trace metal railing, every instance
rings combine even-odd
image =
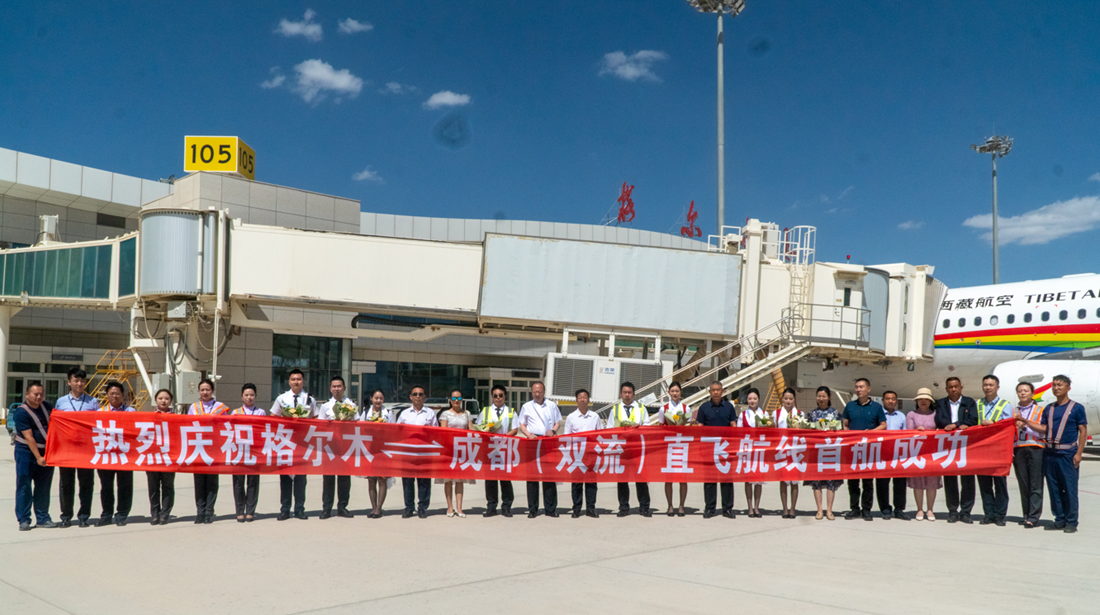
[[[870,348],[870,310],[858,307],[818,304],[804,304],[793,308],[783,309],[784,319],[798,314],[801,327],[795,329],[792,337],[794,341],[807,342],[815,346],[825,346],[866,350]]]

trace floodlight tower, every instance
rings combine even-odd
[[[997,158],[1006,156],[1012,148],[1012,137],[995,136],[987,139],[986,143],[979,145],[972,144],[970,149],[983,154],[991,154],[992,162],[992,233],[993,255],[992,261],[993,267],[993,284],[999,284],[999,260],[998,227],[997,186],[997,171],[996,162]]]
[[[722,237],[724,222],[724,90],[723,57],[723,14],[728,13],[732,17],[736,16],[744,9],[744,0],[686,0],[689,4],[701,12],[717,14],[717,40],[717,143],[718,165],[717,184],[718,190],[717,213],[717,234]]]

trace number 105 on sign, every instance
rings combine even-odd
[[[185,136],[185,172],[207,171],[218,172],[233,172],[251,180],[255,180],[255,151],[238,137],[218,136]]]

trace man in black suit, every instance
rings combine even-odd
[[[948,397],[936,401],[935,420],[937,428],[947,431],[962,430],[978,424],[978,411],[976,402],[973,398],[962,396],[963,387],[959,378],[953,376],[946,379],[945,386]],[[972,523],[971,512],[975,502],[975,476],[943,476],[946,500],[949,511],[948,522],[953,523],[960,521],[967,524]]]

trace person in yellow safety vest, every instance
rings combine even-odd
[[[982,502],[984,518],[979,525],[993,525],[1004,526],[1009,503],[1007,488],[1007,476],[984,476],[978,475],[977,480]],[[999,398],[999,378],[991,374],[984,377],[982,381],[983,398],[977,400],[979,425],[990,425],[1004,419],[1013,417],[1012,407],[1009,401]]]
[[[1024,528],[1031,529],[1038,527],[1043,507],[1043,490],[1044,482],[1042,461],[1044,445],[1044,436],[1026,425],[1018,426],[1017,440],[1014,446],[1013,465],[1018,484],[1022,508]],[[1016,388],[1019,402],[1013,413],[1016,418],[1039,423],[1044,409],[1033,400],[1034,386],[1028,382],[1020,382]]]
[[[623,382],[620,388],[620,400],[612,408],[608,428],[638,428],[647,422],[648,415],[644,405],[634,400],[635,386],[630,382]],[[636,483],[636,492],[639,505],[639,512],[644,517],[651,517],[650,496],[647,483]],[[617,483],[619,507],[618,517],[624,517],[629,515],[629,483]]]
[[[491,390],[491,404],[482,409],[475,420],[475,425],[487,432],[514,436],[519,430],[519,424],[517,420],[517,413],[506,405],[507,391],[504,386],[497,384]],[[501,505],[500,514],[506,517],[512,517],[511,508],[514,501],[514,491],[511,481],[485,480],[486,508],[483,517],[494,517],[497,513],[498,500]],[[498,493],[504,497],[498,497]]]

